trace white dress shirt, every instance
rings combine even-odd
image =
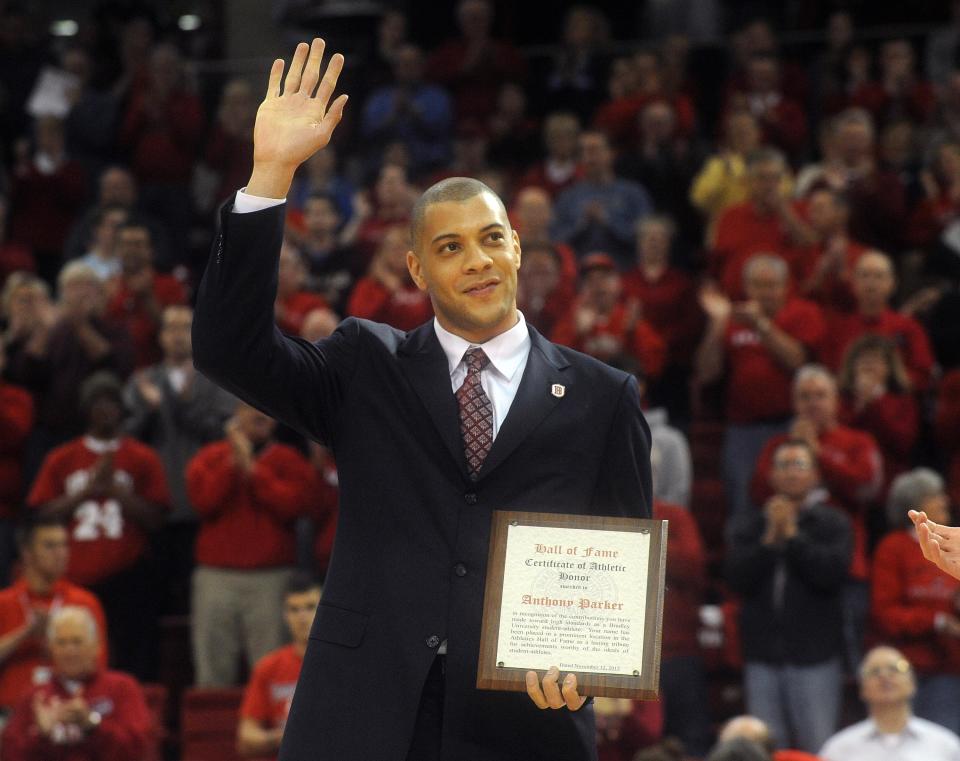
[[[960,761],[960,738],[950,731],[932,722],[912,716],[903,730],[896,734],[882,734],[872,719],[867,719],[837,733],[827,741],[818,755],[825,761]]]
[[[481,386],[491,402],[494,416],[494,427],[493,434],[495,438],[514,400],[528,359],[531,346],[529,331],[522,313],[518,312],[518,322],[513,327],[482,344],[471,343],[443,328],[435,316],[434,329],[448,361],[452,388],[455,393],[466,379],[467,367],[462,358],[468,349],[479,346],[491,362],[481,371]]]

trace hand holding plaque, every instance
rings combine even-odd
[[[527,691],[539,706],[538,693],[554,708],[562,697],[569,708],[571,692],[557,685],[558,675],[548,674],[542,692],[532,690],[527,671],[544,672],[554,666],[577,679],[572,694],[656,699],[658,692],[666,545],[666,522],[626,518],[497,511],[493,519],[477,683],[478,688]]]

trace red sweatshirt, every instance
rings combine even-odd
[[[319,294],[308,291],[296,291],[285,298],[277,301],[277,306],[282,306],[283,313],[281,317],[278,313],[276,322],[281,331],[294,336],[299,336],[306,316],[312,311],[319,309],[324,309],[328,307],[327,301]]]
[[[122,277],[116,279],[117,290],[109,302],[105,316],[106,321],[127,331],[133,341],[135,369],[140,369],[159,362],[163,358],[158,339],[160,320],[152,315],[141,299],[128,289]],[[154,274],[152,289],[154,298],[161,311],[168,306],[186,304],[186,295],[183,285],[173,276],[161,274]]]
[[[608,336],[618,339],[622,350],[630,354],[638,360],[646,376],[653,379],[657,378],[663,370],[666,360],[667,348],[663,339],[651,325],[644,319],[637,320],[630,331],[627,324],[628,313],[625,305],[621,303],[616,305],[607,317],[599,319],[586,335],[578,335],[575,323],[577,305],[575,301],[566,314],[555,327],[551,337],[552,341],[603,359],[608,359],[607,353],[598,351],[591,345],[597,340]]]
[[[400,330],[409,331],[424,323],[433,316],[433,309],[428,295],[411,284],[406,284],[395,292],[391,292],[373,277],[366,276],[358,280],[350,297],[346,311],[348,315],[384,323]]]
[[[699,627],[699,611],[706,582],[705,554],[702,539],[695,520],[688,510],[679,506],[655,500],[653,510],[654,520],[669,520],[666,584],[670,591],[665,597],[662,658],[699,655],[700,650],[697,638]]]
[[[704,327],[704,315],[698,304],[696,289],[690,277],[678,269],[668,268],[657,281],[649,279],[640,268],[636,268],[623,275],[623,290],[626,298],[637,298],[641,304],[643,317],[666,341],[669,361],[684,365],[690,364]]]
[[[162,461],[153,449],[130,437],[124,437],[113,442],[101,442],[88,437],[79,437],[53,450],[45,459],[28,497],[28,505],[39,509],[46,503],[67,493],[78,493],[87,487],[91,471],[106,451],[114,451],[114,481],[129,485],[133,492],[148,501],[167,509],[169,505],[169,495]],[[92,498],[82,502],[75,508],[70,529],[70,557],[67,575],[71,581],[86,586],[91,586],[135,564],[148,549],[147,535],[143,528],[123,513],[121,504],[113,498]]]
[[[910,316],[904,315],[887,308],[877,317],[865,317],[859,313],[830,315],[830,328],[823,346],[823,362],[836,371],[841,365],[846,351],[855,340],[865,335],[879,335],[892,339],[898,347],[915,391],[922,392],[930,387],[934,359],[929,339],[920,323]]]
[[[33,424],[34,417],[33,397],[24,389],[0,381],[0,518],[12,519],[16,517],[22,498],[22,460],[24,444]]]
[[[23,626],[26,621],[27,612],[31,610],[49,612],[66,605],[86,607],[92,613],[98,625],[99,639],[102,644],[99,666],[106,667],[108,653],[107,624],[101,604],[94,594],[64,579],[56,582],[49,596],[39,596],[30,591],[25,581],[21,579],[0,592],[0,636],[4,636]],[[27,637],[6,659],[0,668],[0,707],[12,707],[50,670],[50,662],[45,639],[43,635]]]
[[[872,574],[871,597],[872,617],[880,635],[892,645],[900,649],[920,674],[960,674],[960,641],[935,631],[935,619],[938,613],[958,614],[955,605],[960,587],[960,583],[924,559],[913,531],[908,529],[892,532],[883,538],[876,549]]]
[[[850,572],[853,578],[864,580],[869,577],[865,517],[866,509],[871,500],[875,499],[883,483],[882,457],[876,442],[870,434],[840,425],[819,435],[820,450],[818,460],[824,486],[829,491],[832,503],[842,508],[850,515],[854,533],[854,549]],[[757,461],[751,484],[751,496],[756,506],[761,506],[774,494],[769,482],[774,452],[777,446],[789,438],[788,434],[781,434],[771,438],[765,445]]]
[[[237,467],[230,442],[219,441],[202,448],[186,467],[187,493],[201,520],[196,546],[196,559],[198,564],[223,568],[244,569],[260,569],[292,565],[295,561],[294,520],[306,512],[317,489],[315,472],[306,459],[291,447],[276,443],[267,445],[255,458],[251,471],[245,474]]]
[[[919,408],[915,397],[910,394],[886,393],[855,413],[853,399],[846,395],[842,397],[838,418],[840,423],[871,434],[879,445],[884,465],[884,485],[888,485],[893,478],[909,469],[911,453],[919,435]]]
[[[36,687],[19,703],[4,733],[0,758],[4,761],[140,761],[145,756],[153,727],[153,721],[140,686],[130,675],[113,671],[99,671],[85,681],[65,683],[57,678]],[[77,695],[79,690],[92,710],[102,715],[101,723],[84,737],[80,729],[68,724],[65,732],[70,736],[77,734],[76,740],[68,744],[55,744],[39,732],[34,717],[33,703],[37,696],[47,702],[56,697],[62,701],[68,701]]]

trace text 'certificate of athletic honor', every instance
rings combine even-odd
[[[508,526],[497,656],[497,661],[507,667],[544,670],[556,664],[561,670],[639,676],[642,670],[647,577],[650,533],[591,530],[521,525]]]

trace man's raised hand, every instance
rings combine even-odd
[[[323,39],[315,38],[310,45],[299,43],[284,78],[284,60],[275,60],[270,71],[266,95],[258,110],[254,130],[254,169],[246,190],[249,194],[273,198],[286,197],[295,170],[313,154],[327,145],[343,114],[348,95],[342,94],[330,103],[343,64],[343,56],[337,53],[331,57],[321,79],[321,67],[325,46]]]
[[[960,528],[941,525],[930,520],[923,511],[909,510],[909,517],[913,521],[924,557],[945,572],[955,578],[960,579]]]

